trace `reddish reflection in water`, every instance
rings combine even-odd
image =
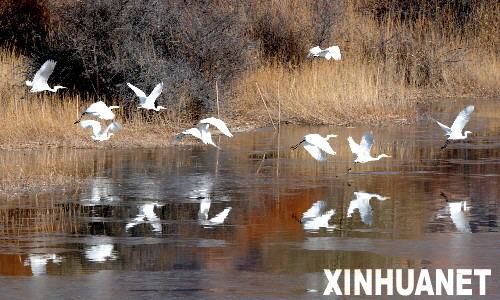
[[[53,274],[70,278],[83,274],[95,287],[105,271],[135,281],[134,290],[149,275],[154,282],[143,283],[149,289],[162,291],[155,283],[164,282],[171,297],[179,287],[190,297],[198,297],[207,292],[214,297],[241,294],[246,297],[271,295],[275,297],[304,295],[306,289],[320,289],[325,286],[321,270],[327,268],[456,267],[497,267],[498,225],[500,191],[499,118],[491,113],[497,102],[486,102],[477,104],[475,114],[469,126],[475,136],[464,142],[452,144],[444,151],[440,149],[443,138],[436,125],[429,121],[410,127],[375,128],[374,152],[389,153],[393,158],[369,164],[352,166],[346,139],[350,134],[358,139],[367,128],[284,127],[280,135],[281,149],[277,150],[277,135],[268,130],[237,134],[230,144],[222,141],[223,151],[201,146],[188,146],[157,150],[104,151],[54,150],[37,153],[0,153],[6,170],[23,169],[23,177],[8,175],[2,181],[3,189],[15,180],[16,195],[2,198],[0,205],[0,274],[41,277]],[[293,151],[288,148],[308,132],[335,133],[340,136],[331,142],[338,155],[323,164],[315,162],[304,150]],[[47,168],[54,173],[47,186],[38,186]],[[435,109],[436,118],[451,119],[455,113]],[[274,282],[282,282],[283,294],[271,288]],[[246,289],[252,280],[258,281],[260,290]],[[243,283],[234,281],[239,275],[250,281]],[[20,178],[24,178],[26,187],[19,190]],[[147,272],[161,272],[165,277],[154,276]],[[176,276],[186,279],[184,283],[173,280]],[[74,178],[68,184],[64,177]],[[52,288],[58,285],[50,280]]]

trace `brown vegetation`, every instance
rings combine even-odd
[[[260,125],[271,124],[268,115],[276,122],[281,107],[281,121],[320,124],[349,124],[359,122],[412,122],[416,116],[415,103],[424,99],[437,97],[498,95],[500,90],[498,74],[499,40],[497,35],[500,5],[495,1],[408,0],[362,1],[305,1],[289,0],[271,1],[255,0],[244,3],[229,0],[207,1],[195,4],[190,1],[158,1],[154,7],[143,1],[102,0],[91,2],[25,0],[6,2],[0,9],[0,44],[5,48],[0,55],[0,100],[3,110],[0,135],[2,147],[28,147],[39,144],[78,147],[93,147],[101,144],[90,141],[88,133],[71,124],[84,106],[98,98],[123,106],[117,119],[125,124],[123,132],[104,144],[108,147],[168,145],[173,132],[207,114],[215,114],[217,81],[223,117],[233,125],[248,121]],[[36,95],[27,93],[23,82],[49,57],[59,62],[51,80],[70,87],[69,91],[56,95]],[[159,99],[161,104],[170,107],[169,111],[150,115],[138,114],[133,109],[136,98],[124,83],[129,81],[148,91],[160,80],[165,81],[165,90]],[[333,44],[340,45],[343,57],[340,62],[306,59],[307,49],[315,45],[326,47]]]

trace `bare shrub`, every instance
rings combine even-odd
[[[46,7],[46,1],[42,0],[3,0],[0,6],[0,45],[14,47],[26,54],[38,51],[43,46],[47,36],[48,13]]]

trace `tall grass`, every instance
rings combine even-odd
[[[264,49],[263,53],[287,51],[295,55],[295,59],[288,59],[293,65],[284,63],[276,56],[271,62],[250,70],[236,82],[235,108],[251,116],[265,115],[263,100],[271,108],[274,119],[278,116],[277,103],[280,98],[285,120],[296,122],[334,124],[349,124],[359,122],[377,122],[398,119],[405,122],[412,122],[416,116],[415,103],[426,99],[465,96],[496,96],[500,93],[499,60],[500,43],[495,33],[499,22],[498,11],[500,6],[489,1],[481,2],[474,1],[468,8],[452,7],[452,2],[440,5],[440,1],[421,1],[419,5],[404,8],[403,1],[343,1],[341,8],[337,8],[326,34],[319,35],[308,25],[322,26],[314,6],[291,0],[272,1],[271,8],[261,13],[277,34],[275,44],[269,43],[270,35],[258,21],[254,34],[262,36]],[[340,45],[344,60],[337,62],[304,60],[307,48],[319,44],[324,47],[334,44]],[[292,41],[282,42],[284,36]],[[293,61],[304,61],[296,65]]]
[[[116,120],[122,124],[126,123],[122,131],[117,133],[106,145],[93,142],[90,137],[92,131],[83,129],[73,124],[79,117],[83,109],[98,98],[85,96],[70,92],[65,92],[56,94],[40,93],[35,94],[29,93],[24,83],[26,79],[27,58],[10,50],[2,50],[0,54],[0,104],[2,108],[2,116],[0,120],[0,148],[27,148],[40,146],[89,148],[87,147],[127,147],[169,145],[173,134],[180,126],[184,125],[183,107],[173,108],[160,114],[146,114],[140,111],[133,110],[129,112],[133,117],[125,118],[125,112],[122,108],[118,112]],[[112,99],[98,99],[105,100],[109,104],[117,101]],[[134,103],[127,103],[127,105],[135,107]],[[108,125],[103,122],[103,126]]]

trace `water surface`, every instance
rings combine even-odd
[[[50,188],[28,187],[24,192],[0,200],[0,289],[6,297],[40,299],[78,297],[83,299],[138,298],[272,298],[320,298],[327,281],[322,270],[326,268],[492,268],[493,275],[487,282],[487,291],[492,299],[500,297],[498,282],[500,238],[497,220],[500,214],[500,122],[498,101],[476,102],[476,110],[467,128],[475,134],[466,141],[450,144],[446,150],[441,150],[444,140],[438,126],[425,116],[416,126],[387,126],[373,129],[375,139],[374,152],[390,154],[392,158],[364,165],[353,165],[346,139],[350,134],[358,141],[366,128],[284,126],[279,135],[271,128],[236,134],[233,139],[220,138],[221,150],[200,145],[180,146],[155,150],[56,150],[0,153],[3,171],[21,168],[34,179],[39,168],[52,168],[63,184]],[[330,142],[338,154],[325,163],[316,163],[303,149],[294,151],[288,148],[310,132],[340,135]],[[429,115],[449,124],[465,104],[455,102],[450,109],[435,105]],[[75,178],[75,183],[68,185],[67,178]]]

